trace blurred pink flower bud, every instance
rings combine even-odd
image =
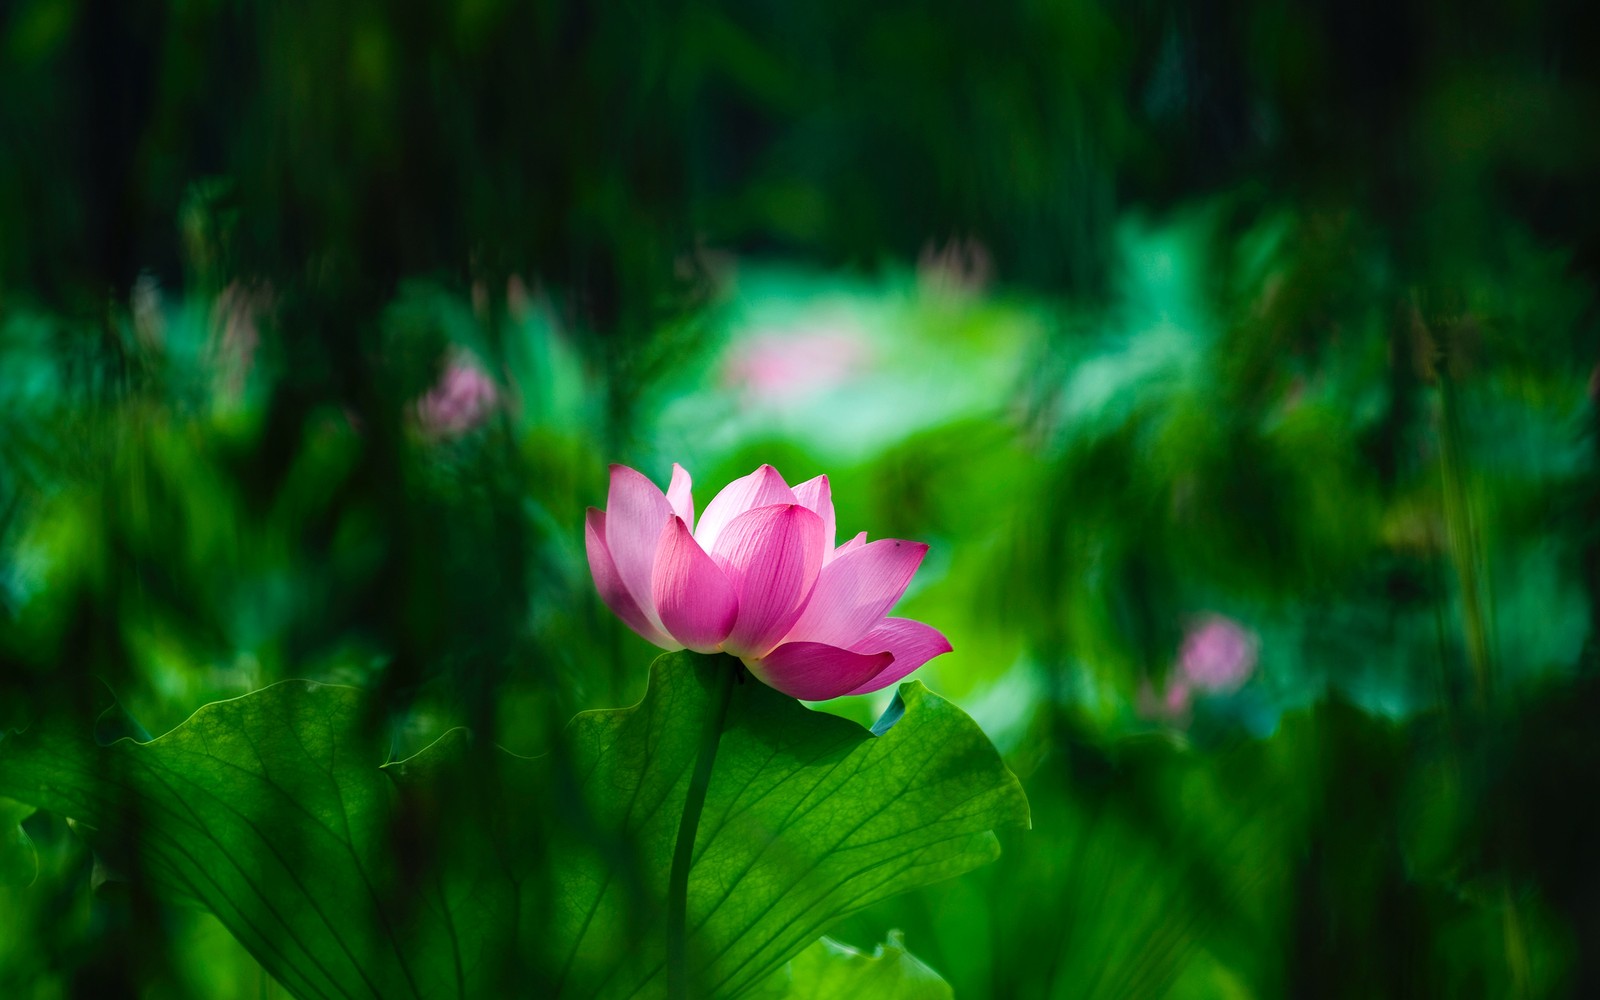
[[[520,322],[524,320],[534,305],[534,296],[521,276],[513,273],[507,280],[506,299],[508,315],[515,321]]]
[[[457,359],[449,364],[438,383],[417,402],[417,418],[424,432],[432,436],[446,437],[459,435],[480,425],[498,402],[499,394],[494,382],[475,364],[465,359]]]
[[[132,288],[130,302],[134,330],[141,346],[148,350],[159,351],[165,347],[166,334],[165,306],[159,284],[153,275],[146,272],[139,275]]]
[[[1188,684],[1181,679],[1175,679],[1169,682],[1163,702],[1163,707],[1168,717],[1181,717],[1188,713],[1192,699],[1192,690]]]
[[[1169,677],[1159,696],[1148,679],[1141,683],[1136,704],[1137,713],[1146,719],[1159,720],[1181,726],[1188,724],[1193,694],[1193,690],[1187,681],[1181,677]]]
[[[793,697],[816,700],[875,691],[898,681],[930,659],[952,649],[942,633],[919,621],[884,617],[905,590],[927,551],[926,544],[889,539],[867,542],[865,531],[837,548],[834,508],[826,475],[790,488],[776,470],[766,465],[726,486],[705,508],[696,523],[689,473],[676,464],[666,494],[632,468],[613,464],[606,510],[588,509],[586,539],[590,569],[602,600],[638,635],[667,650],[723,651],[740,658],[759,680]]]
[[[1196,688],[1210,692],[1225,692],[1236,690],[1250,677],[1256,667],[1259,645],[1257,636],[1230,619],[1219,615],[1205,615],[1191,624],[1179,652],[1179,669],[1183,677]]]

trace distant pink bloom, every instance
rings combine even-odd
[[[226,391],[236,394],[243,389],[260,341],[259,319],[272,307],[273,295],[269,286],[235,280],[222,289],[213,303],[210,322],[212,334],[209,349],[209,361]]]
[[[882,689],[951,648],[944,636],[923,622],[884,617],[905,590],[927,551],[926,544],[889,539],[867,542],[865,531],[836,548],[835,512],[826,475],[790,488],[776,470],[766,465],[724,487],[695,521],[690,475],[678,464],[665,494],[635,469],[613,464],[606,511],[589,508],[586,524],[587,554],[600,597],[634,632],[663,649],[729,653],[740,658],[757,678],[790,696],[814,701]]]
[[[953,238],[940,247],[930,241],[922,248],[918,262],[918,280],[924,289],[935,292],[962,294],[973,294],[981,292],[988,286],[994,275],[993,256],[985,245],[976,238]]]
[[[1195,687],[1208,692],[1228,692],[1239,688],[1255,670],[1260,642],[1255,635],[1229,618],[1212,614],[1198,619],[1191,625],[1180,648],[1178,664],[1182,676]]]
[[[417,414],[420,425],[430,435],[444,437],[459,435],[474,428],[483,422],[498,402],[499,394],[494,382],[473,362],[458,359],[450,363],[437,384],[417,404]]]
[[[782,402],[799,400],[845,383],[860,373],[872,358],[857,333],[847,330],[824,329],[815,331],[763,333],[739,342],[730,353],[724,369],[725,381],[760,400]]]

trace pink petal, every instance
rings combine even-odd
[[[585,530],[587,555],[595,585],[604,603],[635,632],[653,644],[669,650],[683,648],[655,627],[640,608],[625,586],[605,542],[607,513],[590,507],[586,515]]]
[[[836,539],[836,527],[835,510],[831,495],[831,488],[827,475],[820,475],[793,488],[793,492],[798,502],[819,515],[823,521],[825,542],[824,557],[825,563],[831,560]]]
[[[785,694],[805,700],[827,700],[849,692],[892,666],[893,655],[886,652],[865,654],[815,642],[794,642],[781,644],[761,659],[745,661],[750,670],[763,682]]]
[[[932,658],[951,651],[950,643],[940,632],[924,623],[908,619],[886,618],[861,640],[853,644],[851,648],[859,653],[887,650],[893,654],[893,661],[886,669],[847,693],[862,694],[881,689],[900,680]]]
[[[623,583],[640,609],[658,631],[662,628],[652,597],[652,575],[657,549],[664,527],[673,516],[672,508],[660,490],[645,476],[626,466],[612,464],[605,523],[605,541]]]
[[[863,531],[856,536],[833,551],[831,561],[866,544],[867,532]]]
[[[776,470],[769,465],[763,465],[750,475],[737,479],[722,489],[703,511],[696,532],[696,537],[704,551],[711,552],[717,550],[719,537],[736,518],[753,509],[780,504],[793,504],[797,502],[793,493]]]
[[[667,500],[677,517],[681,518],[692,530],[694,522],[694,506],[691,492],[692,482],[690,475],[678,464],[674,462],[672,478],[666,494]]]
[[[774,646],[794,625],[812,592],[821,569],[823,525],[817,514],[796,503],[757,508],[741,515],[728,525],[710,554],[727,575],[738,598],[739,617],[723,648],[737,656],[759,657]]]
[[[850,647],[881,621],[905,590],[928,550],[927,544],[890,539],[881,539],[850,550],[823,567],[815,589],[804,611],[786,637],[788,641],[802,640]]]
[[[733,587],[723,572],[695,541],[682,517],[673,517],[663,531],[653,576],[653,598],[664,626],[674,639],[697,652],[714,652],[728,635],[736,619],[739,605]]]

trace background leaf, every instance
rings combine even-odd
[[[953,990],[939,975],[906,950],[901,932],[891,931],[887,941],[868,954],[825,936],[800,953],[790,964],[787,992],[779,994],[789,1000],[848,1000],[855,997],[870,996],[878,1000],[953,1000]]]

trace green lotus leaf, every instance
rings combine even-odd
[[[666,882],[690,774],[719,670],[738,669],[730,658],[681,653],[658,658],[643,702],[630,708],[581,714],[555,752],[539,758],[517,757],[454,730],[416,756],[386,765],[361,691],[294,680],[205,708],[160,739],[99,744],[69,727],[40,726],[0,741],[0,795],[69,816],[131,858],[140,878],[208,907],[282,985],[301,997],[483,996],[515,991],[578,997],[664,996]],[[760,987],[840,917],[887,896],[958,874],[997,857],[996,827],[1028,825],[1022,788],[970,717],[911,681],[874,731],[806,707],[744,676],[734,691],[695,844],[686,909],[694,996],[738,996]]]

